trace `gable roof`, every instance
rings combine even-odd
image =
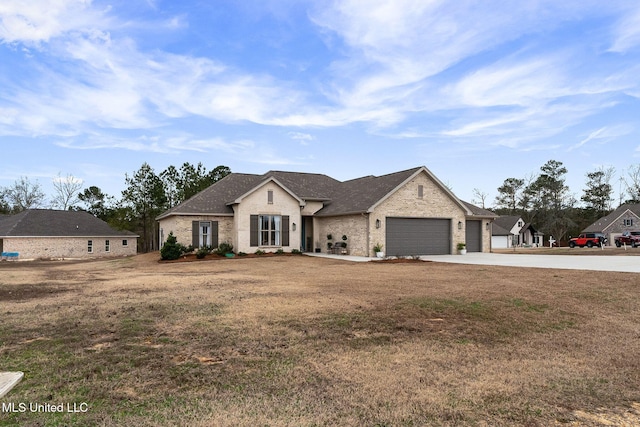
[[[366,212],[421,169],[421,167],[407,170],[376,177],[371,175],[343,182],[340,186],[334,198],[325,205],[325,207],[315,214],[318,216],[326,216],[357,213]]]
[[[519,220],[523,220],[520,216],[516,216],[513,215],[509,216],[500,216],[494,220],[494,225],[497,225],[502,228],[509,231],[516,225]],[[523,223],[524,225],[524,220]]]
[[[0,218],[0,237],[97,237],[137,237],[137,235],[129,231],[116,230],[103,221],[84,211],[51,210],[43,209],[29,209],[14,215]]]
[[[233,215],[232,204],[242,197],[271,180],[290,192],[294,198],[310,201],[323,201],[325,206],[316,213],[317,216],[332,216],[367,212],[384,200],[407,181],[423,171],[469,215],[474,215],[473,210],[457,198],[426,167],[422,166],[381,176],[367,176],[342,182],[323,174],[276,171],[270,171],[262,175],[232,173],[194,196],[158,216],[158,220],[174,215],[200,215],[204,214]],[[482,210],[479,216],[495,217],[492,212]]]
[[[510,229],[506,229],[503,227],[499,225],[494,221],[491,228],[491,232],[492,236],[507,236],[511,235]]]
[[[597,220],[582,231],[583,232],[604,232],[607,228],[613,224],[628,210],[637,217],[640,218],[640,204],[623,204],[611,213]]]

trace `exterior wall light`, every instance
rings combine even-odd
[[[460,221],[458,221],[458,230],[462,230],[462,222]]]
[[[378,219],[377,218],[375,222],[375,226],[378,230],[381,226],[381,221]]]
[[[292,223],[292,231],[296,231],[296,223]]]

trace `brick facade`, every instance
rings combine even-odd
[[[234,230],[234,220],[232,216],[207,215],[201,216],[170,216],[159,221],[160,237],[160,245],[162,246],[172,231],[179,243],[188,246],[192,244],[192,221],[205,221],[218,222],[218,243],[227,242],[235,245]]]
[[[137,250],[137,242],[135,237],[122,236],[114,237],[26,237],[2,238],[2,252],[19,252],[19,260],[47,259],[86,259],[102,257],[136,256]],[[90,239],[92,243],[92,253],[88,251]],[[106,250],[106,241],[109,241],[109,251]],[[127,241],[127,246],[123,245],[123,241]]]
[[[421,172],[376,207],[371,214],[370,242],[369,255],[373,255],[373,246],[377,243],[385,244],[386,234],[386,217],[436,218],[450,219],[452,228],[451,233],[452,238],[451,244],[451,253],[455,253],[455,248],[458,242],[465,242],[465,210],[445,193],[441,187],[430,179],[425,172]],[[381,228],[375,228],[375,222],[380,219]],[[422,186],[422,197],[419,196],[419,186]],[[462,222],[462,228],[458,229],[457,223]]]
[[[275,178],[267,178],[255,187],[242,186],[241,180],[248,179],[246,175],[238,175],[236,179],[223,180],[204,190],[201,199],[187,202],[161,216],[159,220],[163,241],[172,230],[179,243],[186,245],[192,244],[192,220],[218,221],[219,242],[226,241],[234,245],[234,251],[251,253],[257,250],[274,251],[281,248],[286,251],[302,249],[309,251],[327,252],[327,235],[331,235],[333,244],[341,242],[345,235],[348,251],[351,255],[374,256],[373,247],[377,242],[386,245],[386,221],[391,217],[445,219],[451,223],[449,253],[456,253],[456,244],[465,241],[466,220],[473,219],[481,222],[482,252],[489,252],[491,248],[490,224],[493,218],[492,213],[483,210],[479,213],[469,209],[451,193],[424,167],[379,177],[366,177],[346,183],[330,182],[312,174],[296,174],[283,176],[286,180],[294,177],[310,187],[298,188],[299,195],[292,192],[297,183],[289,181],[289,188]],[[251,217],[258,215],[289,216],[289,245],[264,246],[251,246]],[[208,215],[206,211],[215,205],[220,213],[233,209],[233,214]],[[194,215],[194,209],[199,209],[202,214]],[[311,186],[311,182],[318,182],[318,187]],[[341,185],[348,185],[347,190],[343,191]],[[381,225],[376,228],[377,219]],[[300,199],[309,196],[309,200]]]

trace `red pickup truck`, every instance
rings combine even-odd
[[[615,238],[614,241],[616,246],[620,248],[623,244],[628,245],[634,248],[640,245],[640,231],[625,231],[622,235]]]
[[[586,246],[590,248],[596,246],[600,246],[606,243],[606,237],[601,233],[581,233],[578,237],[570,239],[569,243],[569,247],[573,248],[576,246],[582,247]]]

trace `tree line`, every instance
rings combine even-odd
[[[220,165],[209,171],[201,162],[195,165],[186,162],[178,168],[173,165],[158,173],[146,162],[131,175],[125,173],[125,187],[119,198],[105,193],[97,186],[83,187],[82,181],[69,174],[65,176],[59,175],[52,180],[54,194],[48,200],[39,183],[26,177],[21,177],[8,187],[0,187],[0,214],[15,214],[27,209],[45,208],[86,211],[103,220],[116,229],[131,231],[141,236],[138,243],[140,252],[148,252],[159,248],[157,223],[155,219],[158,215],[196,194],[231,173],[230,167]]]
[[[48,201],[39,183],[22,177],[9,186],[0,189],[0,213],[8,214],[17,213],[27,209],[44,207],[67,210],[84,210],[105,221],[116,229],[132,231],[140,235],[139,250],[145,252],[160,248],[156,219],[159,214],[189,198],[232,172],[228,166],[218,166],[210,171],[200,163],[193,165],[187,162],[178,168],[173,165],[158,173],[146,162],[131,175],[125,174],[125,187],[119,198],[106,194],[97,186],[83,187],[83,183],[72,175],[58,176],[53,179],[54,194]],[[586,174],[585,186],[578,200],[566,184],[567,169],[561,161],[549,160],[540,169],[539,173],[526,176],[508,178],[497,188],[498,194],[490,207],[487,202],[487,193],[474,188],[474,203],[502,215],[518,215],[547,236],[551,235],[560,241],[578,233],[599,218],[614,210],[614,190],[612,182],[615,171],[613,167],[602,167]],[[618,205],[625,203],[640,203],[640,164],[627,168],[627,174],[620,181],[624,183],[625,191],[621,193]]]
[[[626,203],[640,203],[640,164],[629,167],[626,176],[621,177],[620,185],[624,184],[624,191],[621,191],[619,202],[614,204],[614,188],[612,182],[615,171],[614,167],[601,167],[586,174],[586,181],[579,201],[566,184],[567,169],[561,161],[550,160],[540,167],[539,173],[523,177],[512,177],[505,179],[502,185],[497,188],[498,194],[491,207],[485,206],[487,194],[478,189],[474,189],[474,203],[490,209],[500,215],[516,215],[521,217],[547,236],[553,236],[558,242],[576,235],[599,218],[610,213],[619,206]]]

